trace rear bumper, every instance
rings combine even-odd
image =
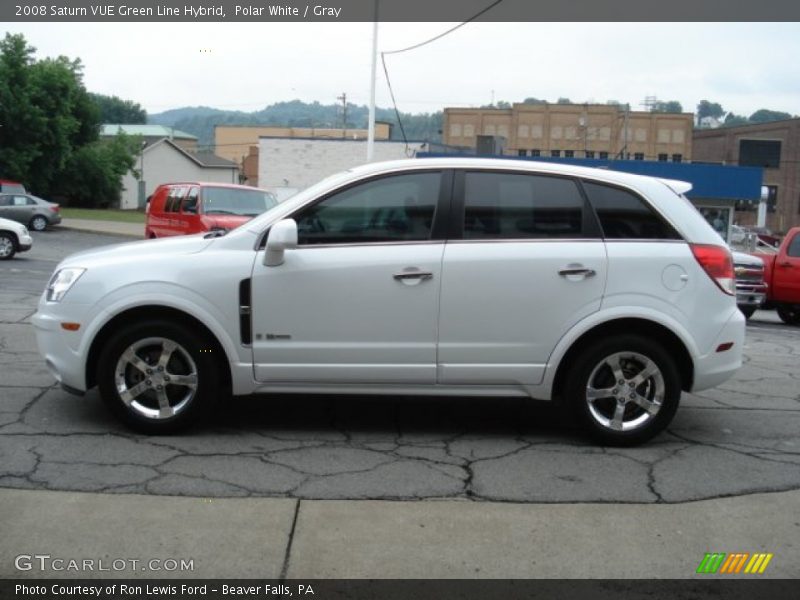
[[[731,316],[717,337],[709,353],[698,358],[695,362],[694,382],[691,391],[696,392],[714,387],[728,380],[741,367],[745,335],[745,316],[738,310],[734,310]],[[726,350],[718,350],[724,344],[733,344]]]

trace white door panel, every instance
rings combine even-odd
[[[287,251],[283,265],[271,268],[256,263],[252,281],[253,315],[253,349],[256,380],[260,381],[341,382],[357,381],[370,382],[435,383],[436,374],[436,341],[441,265],[444,243],[433,243],[307,247]]]
[[[588,241],[523,241],[451,243],[446,246],[443,265],[438,378],[438,383],[537,384],[541,382],[547,360],[562,335],[581,319],[600,309],[607,269],[605,246],[600,240]],[[584,269],[589,273],[571,273]]]

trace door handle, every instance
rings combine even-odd
[[[779,263],[779,266],[784,267],[792,267],[792,266],[791,262],[787,261],[785,261]]]
[[[406,272],[395,273],[393,276],[394,279],[399,281],[410,280],[428,280],[433,278],[433,273],[429,272],[419,271],[408,271]]]
[[[571,264],[563,268],[558,271],[559,275],[565,277],[582,275],[585,277],[591,277],[597,274],[594,269],[587,268],[582,265],[576,264]]]

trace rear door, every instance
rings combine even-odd
[[[785,246],[786,250],[779,255],[776,259],[773,274],[774,297],[781,302],[800,303],[800,230],[795,230],[793,236]]]
[[[607,268],[606,254],[597,223],[576,181],[569,178],[512,172],[470,170],[458,174],[453,210],[458,217],[444,253],[438,353],[438,382],[444,384],[537,384],[541,382],[549,356],[564,333],[580,320],[599,309],[603,294]]]

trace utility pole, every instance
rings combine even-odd
[[[342,102],[343,108],[342,137],[346,137],[347,117],[347,99],[346,92],[343,92],[342,95],[337,97],[337,100],[340,100]]]
[[[375,126],[375,99],[376,77],[378,37],[378,0],[374,0],[374,14],[372,44],[371,76],[370,85],[370,97],[368,123],[367,155],[366,159],[369,163],[373,160],[374,152]]]

